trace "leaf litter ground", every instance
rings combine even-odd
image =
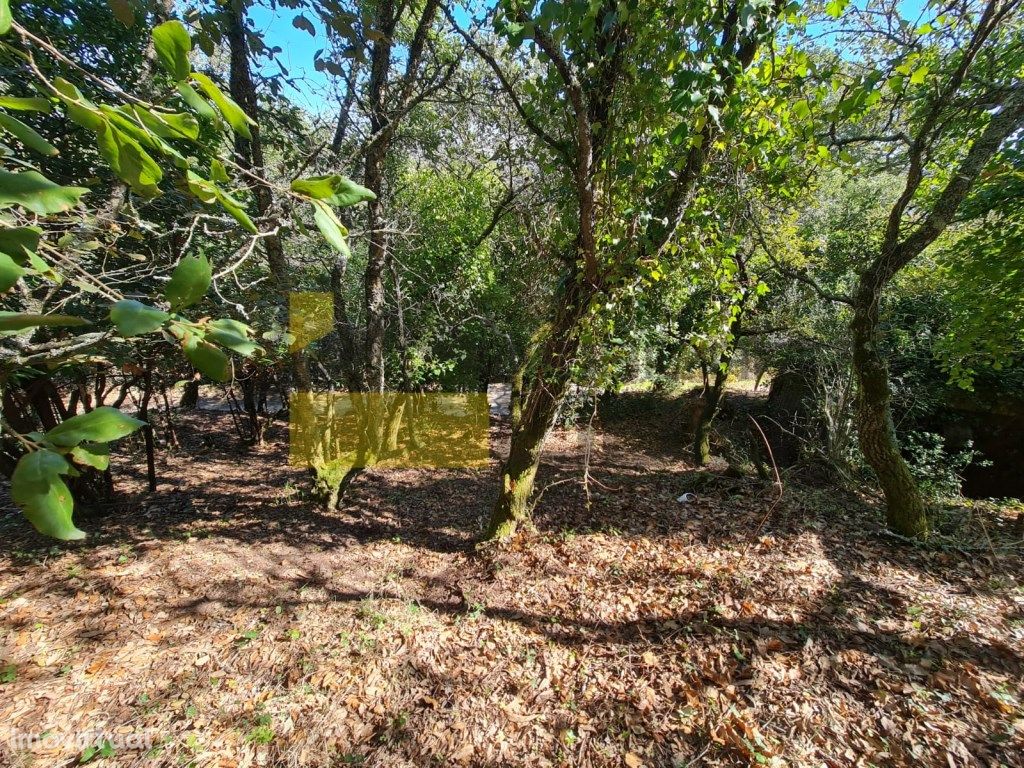
[[[625,410],[603,421],[592,440],[574,430],[557,431],[548,444],[535,530],[498,549],[473,550],[496,487],[494,471],[369,470],[355,484],[341,510],[326,514],[302,496],[303,473],[286,465],[285,430],[276,427],[266,448],[250,450],[231,445],[229,417],[197,413],[180,426],[184,449],[161,457],[159,493],[144,494],[142,457],[129,449],[119,460],[119,498],[104,518],[81,523],[96,533],[84,545],[54,546],[29,532],[13,512],[0,520],[0,766],[64,766],[84,760],[111,766],[663,766],[712,765],[901,766],[1024,766],[1024,568],[1009,514],[990,504],[946,511],[957,533],[916,548],[886,536],[872,499],[787,478],[782,493],[771,485],[694,471],[677,447],[682,407],[672,401]],[[110,742],[103,751],[84,750],[67,736],[97,732]],[[499,453],[507,448],[507,430],[494,429]],[[580,484],[587,453],[594,482]],[[697,494],[693,502],[676,501],[685,490]]]

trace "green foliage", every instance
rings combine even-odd
[[[0,252],[0,293],[6,292],[25,274],[25,270],[10,257],[6,254]]]
[[[327,204],[320,200],[313,200],[312,204],[314,212],[314,222],[325,238],[337,251],[347,257],[351,255],[347,240],[348,231]]]
[[[192,72],[191,78],[214,104],[222,116],[236,133],[248,139],[252,138],[249,126],[254,124],[253,120],[245,114],[239,105],[221,91],[219,87],[205,74]]]
[[[42,232],[39,227],[29,226],[25,227],[13,227],[0,229],[0,252],[9,256],[19,264],[24,265],[37,250]]]
[[[33,129],[21,121],[10,115],[0,112],[0,130],[4,130],[16,137],[25,146],[42,155],[54,156],[58,154],[58,150],[41,136]]]
[[[58,214],[67,211],[78,204],[80,198],[90,190],[82,187],[69,187],[56,184],[35,171],[11,172],[0,170],[0,208],[15,206],[20,206],[38,215]]]
[[[11,496],[35,528],[42,534],[64,540],[77,540],[86,536],[72,523],[73,499],[70,490],[60,477],[66,475],[76,476],[78,472],[64,457],[69,456],[80,465],[103,470],[108,464],[106,444],[132,433],[145,423],[114,408],[103,406],[64,421],[44,434],[35,434],[22,438],[31,448],[19,461],[11,477]]]
[[[176,20],[170,20],[155,27],[152,32],[153,45],[162,65],[175,81],[184,81],[191,72],[189,57],[193,42],[183,24]]]
[[[85,748],[79,758],[79,764],[85,764],[97,759],[113,758],[116,754],[116,750],[110,740],[104,739],[99,743]]]
[[[73,499],[70,491],[60,476],[72,473],[72,467],[62,456],[50,450],[40,449],[26,454],[18,463],[11,477],[11,497],[35,528],[42,534],[63,540],[77,540],[85,537],[85,533],[75,527],[72,521]]]
[[[17,313],[2,311],[0,315],[0,332],[10,332],[23,330],[29,328],[44,326],[52,327],[57,326],[70,327],[87,325],[88,321],[79,317],[55,314],[44,315],[28,313]]]
[[[208,291],[212,277],[212,268],[208,259],[204,255],[193,257],[186,257],[181,260],[173,272],[164,292],[164,296],[170,305],[172,311],[176,311],[190,306],[200,301]]]
[[[901,442],[913,475],[924,493],[935,500],[960,496],[963,472],[976,461],[979,455],[969,442],[965,448],[952,453],[946,450],[945,441],[941,435],[915,430],[903,435]]]
[[[122,299],[114,304],[110,312],[110,319],[119,333],[126,338],[147,334],[160,329],[171,318],[168,313],[134,300]]]
[[[291,188],[293,192],[340,207],[347,207],[363,202],[375,200],[376,196],[373,192],[340,175],[336,175],[305,178],[292,181]]]
[[[45,439],[54,445],[63,448],[69,448],[84,442],[93,443],[107,443],[124,437],[144,425],[144,422],[129,416],[114,408],[107,406],[102,406],[90,411],[67,419],[46,433]]]
[[[224,318],[210,322],[206,333],[206,337],[225,347],[230,349],[243,356],[250,356],[261,350],[249,337],[250,329],[244,324],[228,318]]]
[[[72,448],[70,454],[74,462],[80,466],[93,468],[102,472],[108,469],[109,465],[109,446],[99,443],[84,442]]]
[[[27,350],[45,350],[24,355],[26,360],[58,367],[76,355],[61,352],[104,344],[106,323],[127,340],[159,332],[181,344],[184,359],[219,382],[230,378],[232,367],[224,348],[247,357],[261,352],[246,324],[229,318],[188,319],[179,313],[203,301],[212,283],[213,265],[205,253],[183,256],[171,273],[160,298],[144,299],[153,293],[152,283],[143,287],[139,298],[127,298],[94,274],[89,262],[99,250],[104,258],[126,258],[111,248],[122,233],[116,225],[112,236],[93,227],[94,212],[82,203],[88,188],[55,183],[49,174],[20,159],[16,170],[0,169],[0,208],[6,209],[0,225],[0,291],[9,293],[20,281],[49,282],[62,291],[67,287],[80,290],[78,298],[66,296],[59,305],[68,312],[34,311],[29,292],[12,297],[24,311],[0,311],[0,333],[19,336]],[[152,42],[157,58],[176,83],[176,93],[190,111],[181,111],[169,103],[147,103],[97,79],[75,84],[82,72],[56,53],[56,60],[40,59],[31,77],[0,97],[0,109],[43,115],[37,124],[0,111],[0,126],[30,150],[51,159],[57,152],[41,131],[66,118],[92,136],[91,151],[143,201],[163,195],[169,175],[178,177],[177,187],[207,205],[217,206],[254,236],[259,231],[242,204],[224,185],[232,183],[222,160],[208,159],[213,180],[207,180],[197,171],[202,149],[196,144],[211,137],[203,132],[218,125],[217,111],[231,129],[248,138],[250,121],[207,75],[192,72],[189,58],[192,42],[184,24],[172,20],[153,29]],[[20,434],[4,423],[4,436],[25,450],[12,475],[12,494],[34,526],[44,534],[71,540],[85,535],[72,524],[73,498],[62,477],[79,475],[72,462],[90,471],[105,471],[109,464],[108,443],[135,431],[143,422],[103,405],[67,419],[48,431]],[[39,369],[24,365],[16,355],[0,365],[0,378],[7,386],[23,375],[39,376]],[[34,51],[30,41],[24,51],[16,41],[0,45],[20,58],[50,55],[51,50]],[[52,31],[74,30],[80,14],[94,11],[75,6]],[[107,319],[95,320],[101,331],[75,338],[74,329],[91,323],[106,303],[109,308]],[[75,176],[63,165],[56,165],[52,178]],[[136,240],[145,240],[146,224],[127,233]],[[100,235],[92,240],[74,233],[91,229]],[[78,157],[72,157],[72,169],[83,167]],[[206,99],[187,83],[198,84]],[[40,98],[31,92],[44,92],[50,99]],[[36,339],[44,331],[51,340]]]
[[[186,356],[196,369],[215,381],[224,382],[231,378],[230,362],[226,354],[216,346],[208,342],[199,339],[193,335],[188,335],[183,343],[183,348]]]
[[[20,97],[3,95],[5,96],[0,96],[0,108],[18,111],[34,111],[47,113],[51,112],[51,105],[49,101],[45,99],[36,97]]]

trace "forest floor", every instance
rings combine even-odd
[[[79,523],[94,533],[86,543],[56,546],[37,537],[16,514],[0,513],[0,765],[289,766],[482,766],[891,765],[1024,766],[1024,559],[1008,513],[985,503],[948,509],[942,515],[943,533],[927,545],[909,546],[886,535],[872,499],[784,476],[784,487],[693,471],[679,445],[683,409],[679,402],[638,395],[602,418],[590,454],[590,502],[580,479],[588,441],[575,431],[559,431],[548,444],[535,530],[502,549],[473,549],[496,488],[494,470],[372,470],[358,480],[341,510],[327,515],[303,498],[303,472],[286,466],[286,433],[275,426],[268,447],[251,451],[236,445],[227,415],[195,414],[181,426],[183,449],[161,457],[159,492],[145,494],[137,452],[119,458],[119,501],[104,519]],[[79,733],[103,734],[108,742],[97,752],[73,741]]]

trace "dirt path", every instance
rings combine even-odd
[[[699,488],[693,504],[675,501],[697,478],[674,448],[675,412],[625,415],[605,425],[594,446],[590,503],[577,478],[587,441],[570,432],[556,435],[539,485],[547,487],[538,509],[538,532],[499,552],[473,552],[495,488],[492,471],[369,471],[339,512],[325,515],[303,500],[301,471],[285,468],[280,430],[272,447],[252,454],[208,443],[194,422],[185,431],[185,450],[168,458],[162,474],[183,479],[146,497],[130,456],[121,460],[126,499],[104,520],[84,524],[96,533],[88,546],[51,547],[9,516],[0,520],[0,765],[72,766],[83,753],[70,734],[100,731],[111,745],[93,758],[98,765],[211,766],[642,765],[1024,765],[1024,570],[999,517],[983,518],[996,550],[908,549],[882,536],[874,509],[834,491],[789,485],[780,499],[771,487],[723,478]]]

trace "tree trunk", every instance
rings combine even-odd
[[[391,49],[391,31],[394,27],[394,10],[391,0],[382,0],[378,8],[378,27],[382,32],[382,37],[375,41],[371,58],[371,70],[368,90],[370,136],[381,136],[371,144],[365,156],[364,186],[375,194],[376,198],[367,202],[367,228],[369,235],[367,262],[364,278],[364,296],[366,316],[366,332],[364,342],[364,375],[369,391],[384,392],[384,365],[383,358],[385,293],[384,288],[384,275],[388,253],[387,235],[383,231],[383,195],[384,163],[390,149],[392,132],[384,133],[388,119],[385,100]]]
[[[536,473],[539,466],[543,443],[559,403],[549,396],[531,415],[513,435],[509,456],[502,468],[502,481],[500,494],[491,516],[485,535],[486,539],[504,539],[513,536],[520,525],[530,518],[529,501],[533,491]]]
[[[928,525],[923,497],[898,446],[890,409],[891,394],[887,366],[879,350],[879,305],[881,288],[872,270],[862,276],[854,302],[854,315],[851,325],[854,345],[853,364],[859,387],[857,404],[859,440],[865,458],[876,474],[885,496],[887,523],[892,530],[905,536],[917,536],[926,532]]]
[[[186,410],[192,410],[198,407],[199,389],[200,383],[197,377],[186,382],[179,403],[179,408]]]
[[[580,319],[586,314],[595,292],[593,285],[581,285],[579,276],[575,276],[563,301],[559,302],[559,312],[542,346],[542,356],[531,386],[520,409],[513,403],[513,426],[509,456],[503,466],[500,492],[485,533],[486,539],[503,539],[514,535],[520,524],[528,520],[530,515],[529,503],[544,443],[570,382],[572,364],[579,346]],[[524,370],[530,361],[524,361]],[[513,401],[518,399],[513,392]]]
[[[699,418],[694,433],[693,453],[696,465],[700,467],[706,466],[711,459],[710,446],[710,438],[713,422],[718,413],[723,398],[725,385],[728,377],[728,368],[731,358],[731,351],[723,353],[713,383],[706,387],[703,393],[703,403],[700,409]]]
[[[232,97],[256,124],[250,125],[251,141],[235,133],[235,150],[255,176],[265,179],[264,156],[258,119],[258,99],[249,64],[248,46],[245,35],[245,5],[239,4],[228,9],[228,36],[230,48],[230,92]],[[268,234],[262,238],[269,268],[286,310],[293,284],[282,241],[278,234]],[[269,219],[273,228],[279,223],[273,218],[273,191],[267,183],[250,178],[249,182],[253,189],[257,212],[260,218]],[[302,349],[290,353],[292,381],[295,390],[310,391],[312,386],[308,363]]]
[[[143,391],[139,409],[139,418],[144,421],[143,432],[146,455],[147,473],[147,486],[150,493],[157,492],[157,480],[155,462],[155,450],[154,431],[149,418],[149,406],[153,392],[152,374],[147,361],[143,377]]]
[[[743,292],[737,304],[737,310],[729,325],[727,342],[719,358],[713,383],[708,385],[709,372],[705,364],[702,368],[704,380],[703,403],[694,436],[694,451],[695,463],[700,467],[706,466],[710,459],[710,442],[711,428],[719,410],[730,371],[731,362],[742,331],[742,323],[750,287],[746,272],[745,259],[736,256],[736,263],[743,278]]]

